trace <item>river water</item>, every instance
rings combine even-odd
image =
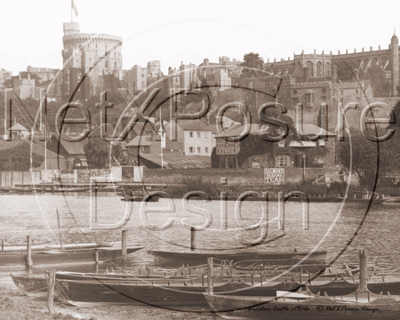
[[[143,206],[139,203],[121,201],[116,193],[101,193],[96,199],[88,193],[71,193],[67,194],[25,194],[21,195],[5,194],[0,196],[0,238],[6,238],[9,243],[23,243],[24,238],[11,235],[4,236],[4,232],[23,230],[43,230],[43,234],[33,239],[48,239],[57,245],[59,237],[52,234],[50,230],[58,228],[56,209],[59,211],[61,228],[88,228],[96,223],[95,216],[99,224],[113,224],[128,216],[129,242],[139,242],[147,249],[156,249],[181,251],[190,249],[190,225],[201,226],[209,219],[210,225],[203,230],[195,232],[196,248],[220,250],[244,245],[240,242],[255,240],[261,235],[260,227],[250,231],[243,228],[259,223],[264,210],[268,213],[263,217],[268,221],[267,233],[263,243],[248,250],[279,251],[291,251],[328,250],[327,260],[335,266],[340,266],[344,263],[358,264],[358,251],[364,248],[368,250],[371,264],[377,256],[376,263],[379,269],[392,271],[400,267],[400,204],[373,204],[368,211],[368,204],[340,203],[310,203],[308,212],[309,226],[305,228],[307,222],[302,219],[308,215],[301,203],[289,202],[285,204],[284,230],[278,230],[278,212],[283,212],[283,204],[276,202],[265,204],[263,209],[260,202],[246,202],[241,205],[241,210],[235,212],[235,202],[229,200],[226,204],[226,219],[222,219],[225,211],[219,201],[192,200],[185,207],[180,199],[168,200],[164,199]],[[63,242],[121,241],[120,229],[98,234],[83,233],[63,234]],[[129,266],[140,266],[153,263],[153,259],[144,249],[129,256]],[[92,271],[86,266],[74,270],[78,271]],[[159,228],[167,223],[169,218],[172,224],[164,228]],[[113,266],[109,264],[102,267]]]

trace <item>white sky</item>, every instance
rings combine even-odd
[[[375,2],[346,0],[327,1],[255,1],[251,0],[241,1],[143,1],[115,0],[110,1],[74,0],[79,13],[76,19],[80,24],[81,33],[103,33],[121,36],[124,42],[122,48],[124,70],[136,64],[146,66],[149,60],[160,60],[163,73],[167,72],[169,66],[178,67],[181,62],[200,64],[204,58],[209,58],[211,62],[218,62],[218,56],[227,56],[241,60],[245,53],[254,52],[259,53],[265,60],[293,57],[293,52],[300,54],[302,49],[307,53],[326,51],[325,53],[349,50],[349,52],[360,51],[363,46],[368,51],[371,45],[376,50],[380,44],[383,49],[387,48],[395,28],[400,32],[399,12],[400,2],[396,0]],[[63,23],[71,20],[71,0],[0,0],[0,68],[13,71],[14,76],[29,66],[41,67],[62,68],[62,47]]]

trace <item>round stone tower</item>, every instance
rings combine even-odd
[[[113,35],[80,33],[80,28],[77,22],[64,23],[63,49],[62,52],[64,72],[64,95],[70,95],[79,82],[86,73],[90,79],[90,88],[82,84],[80,89],[82,98],[86,98],[90,95],[96,94],[108,88],[103,88],[102,76],[114,74],[119,79],[122,71],[122,56],[121,52],[122,42],[122,38]]]
[[[399,75],[398,76],[399,71],[398,54],[398,50],[399,42],[398,37],[394,34],[392,38],[391,39],[390,51],[391,65],[391,95],[394,96],[398,96],[397,88]]]

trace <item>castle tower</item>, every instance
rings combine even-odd
[[[391,39],[391,43],[390,48],[391,54],[390,59],[391,57],[391,95],[394,96],[398,96],[397,88],[398,84],[398,75],[399,71],[398,58],[398,51],[399,41],[395,33]]]

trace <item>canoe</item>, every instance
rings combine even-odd
[[[30,193],[34,190],[28,187],[13,187],[9,189],[9,193]]]
[[[370,199],[352,198],[346,197],[348,198],[338,197],[341,201],[348,203],[354,203],[367,204],[372,200]],[[372,202],[372,204],[381,204],[385,202],[387,200],[385,199],[373,199]]]
[[[191,265],[207,264],[207,258],[211,257],[215,259],[232,261],[255,260],[271,260],[271,264],[278,265],[282,265],[293,264],[292,258],[299,257],[303,258],[310,253],[309,259],[318,259],[325,260],[327,251],[322,250],[310,252],[274,252],[226,250],[215,250],[207,252],[206,251],[200,252],[196,251],[190,252],[179,252],[155,250],[147,250],[148,253],[153,256],[157,265],[180,266],[184,263],[188,263]]]
[[[142,279],[138,278],[130,280],[121,281],[116,279],[112,280],[58,280],[59,299],[75,306],[82,307],[94,307],[100,305],[129,304],[132,305],[146,305],[171,308],[180,308],[183,310],[190,308],[194,309],[207,307],[207,303],[203,295],[207,288],[207,277],[203,275],[196,278],[160,279]],[[221,277],[213,277],[214,291],[219,294],[243,294],[243,290],[250,288],[237,280]],[[271,283],[264,287],[255,286],[245,293],[257,295],[263,291],[267,294],[274,295],[276,291],[291,288],[292,284],[282,283]]]
[[[272,298],[244,296],[230,296],[205,293],[205,297],[212,310],[221,317],[227,319],[305,319],[309,320],[332,319],[350,319],[354,320],[383,319],[398,319],[400,312],[400,296],[377,296],[367,291],[363,292],[357,291],[349,295],[329,297],[330,296],[315,296],[310,293],[300,293],[278,292],[276,297]]]
[[[119,270],[103,273],[86,273],[68,272],[62,271],[56,272],[56,280],[70,280],[79,281],[92,280],[105,281],[109,280],[118,281],[125,281],[139,278],[144,279],[163,280],[180,279],[178,278],[188,279],[198,277],[205,274],[207,269],[206,265],[199,266],[183,266],[179,268],[170,269],[156,268],[129,268],[124,272]],[[226,288],[221,288],[224,292],[228,291],[243,290],[253,291],[256,290],[255,294],[274,295],[275,291],[267,291],[267,287],[271,288],[281,282],[277,281],[271,284],[266,282],[271,278],[271,274],[267,274],[266,270],[233,269],[231,266],[214,264],[214,276],[224,279],[229,282]],[[44,274],[38,274],[30,275],[26,273],[20,274],[10,274],[14,282],[20,291],[25,294],[29,295],[32,290],[35,292],[46,292],[47,288]],[[285,281],[285,283],[277,288],[284,290],[299,289],[301,285],[292,281]],[[318,271],[325,266],[320,265],[316,265]],[[257,289],[257,287],[261,282],[261,289]],[[255,284],[255,289],[251,288]],[[281,278],[286,280],[286,277]],[[304,276],[303,279],[308,279]]]
[[[64,265],[71,264],[91,264],[95,263],[96,253],[98,253],[98,262],[101,263],[103,262],[117,259],[121,257],[121,247],[97,247],[95,248],[69,249],[67,250],[47,250],[41,251],[32,250],[31,257],[34,266]],[[0,269],[25,268],[26,258],[26,251],[10,251],[0,251]],[[131,246],[127,248],[127,254],[132,253],[143,248],[140,246]]]
[[[398,196],[396,197],[392,197],[386,198],[384,203],[396,203],[400,202],[400,197]]]

